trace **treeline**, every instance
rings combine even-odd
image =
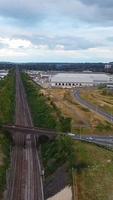
[[[87,71],[98,72],[105,72],[104,66],[105,68],[105,63],[15,63],[17,64],[13,63],[0,63],[0,69],[6,69],[11,68],[17,66],[21,69],[32,70],[50,71],[69,71],[80,72],[85,71],[89,70]],[[113,63],[110,63],[112,67],[110,68],[112,69],[106,70],[108,71],[106,72],[113,73]]]
[[[41,87],[37,85],[29,79],[28,75],[24,74],[22,74],[22,80],[23,80],[27,95],[28,101],[30,106],[33,119],[34,123],[35,126],[45,128],[53,129],[58,130],[64,132],[72,131],[71,130],[71,120],[70,118],[66,118],[62,115],[60,111],[51,100],[46,98],[41,91]]]
[[[15,102],[15,72],[16,71],[12,70],[8,73],[10,74],[2,80],[0,80],[0,125],[5,124],[12,123],[13,120],[14,122],[14,118]]]
[[[6,171],[8,170],[10,163],[10,154],[11,140],[8,134],[9,133],[6,133],[0,132],[0,149],[2,157],[3,157],[2,162],[0,166],[0,199],[1,199],[6,186]]]
[[[12,123],[14,122],[15,103],[15,72],[16,71],[12,70],[8,73],[10,74],[3,80],[0,80],[0,125]],[[10,161],[10,154],[11,140],[8,133],[4,131],[0,130],[0,152],[1,158],[0,156],[1,161],[0,166],[0,199],[2,199],[2,195],[5,188],[6,180],[6,172],[9,167]]]
[[[3,69],[10,69],[15,67],[15,64],[14,63],[6,62],[0,62],[0,70]]]
[[[98,72],[104,72],[104,70],[105,64],[103,63],[26,63],[24,64],[20,64],[19,66],[24,69],[29,70],[37,70],[46,71],[50,70],[55,71],[72,71],[79,72],[89,70],[89,71]]]
[[[63,132],[67,132],[71,131],[71,119],[69,118],[65,118],[60,111],[52,101],[44,96],[41,91],[41,87],[32,82],[27,75],[23,74],[22,73],[22,78],[26,90],[27,96],[33,119],[34,125],[38,127],[53,129],[57,130],[58,133]],[[42,144],[42,156],[45,169],[45,173],[47,177],[57,170],[59,167],[65,164],[67,168],[68,174],[72,169],[72,168],[75,164],[75,159],[76,159],[74,147],[74,143],[72,139],[64,134],[58,134],[56,140],[50,143],[48,143]]]

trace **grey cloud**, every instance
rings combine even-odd
[[[90,10],[91,7],[94,7],[95,8],[95,12],[93,17],[95,17],[95,19],[93,18],[96,23],[99,23],[107,25],[107,23],[109,27],[109,25],[113,25],[113,0],[80,0],[80,2],[82,2],[86,7],[87,5],[87,11]]]
[[[111,7],[109,8],[113,7],[113,1],[111,0],[79,0],[85,4],[90,5],[96,5],[100,7],[106,7],[104,8],[109,7]]]
[[[65,51],[66,50],[78,50],[92,48],[96,47],[102,44],[98,44],[82,37],[75,37],[77,36],[69,37],[71,36],[63,37],[54,37],[54,38],[38,35],[33,35],[30,37],[31,36],[20,35],[16,35],[18,36],[14,36],[12,37],[24,39],[31,41],[32,44],[37,45],[49,45],[47,46],[51,49],[55,49],[57,45],[61,45],[64,46]]]
[[[35,23],[41,23],[47,21],[53,21],[57,19],[57,23],[63,18],[64,22],[68,17],[72,22],[73,20],[73,24],[76,23],[76,20],[84,21],[88,23],[92,23],[92,22],[97,24],[101,23],[102,24],[112,25],[113,23],[113,11],[112,13],[113,7],[113,1],[111,0],[69,0],[71,1],[65,0],[35,0],[18,0],[20,1],[14,0],[1,0],[0,3],[0,15],[9,18],[13,19],[14,24],[17,20],[17,25],[21,25],[23,24],[27,26],[31,26]]]
[[[8,48],[8,45],[6,44],[0,43],[0,49],[7,48]]]
[[[113,42],[113,37],[108,37],[107,39],[108,41]]]
[[[40,1],[42,0],[22,0],[24,1],[20,0],[19,1],[15,0],[9,0],[11,1],[5,0],[1,0],[0,3],[0,15],[9,19],[13,19],[15,23],[15,19],[16,20],[18,21],[18,24],[20,19],[20,23],[24,23],[32,25],[31,22],[34,24],[34,23],[39,22],[45,18],[48,11],[47,6],[48,4],[44,5],[46,4],[42,5],[44,4],[41,2],[45,0]]]

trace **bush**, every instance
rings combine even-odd
[[[58,131],[65,132],[70,132],[71,130],[71,120],[70,118],[66,118],[62,116],[61,112],[56,106],[52,100],[47,98],[43,95],[40,93],[41,87],[32,82],[27,75],[23,74],[22,73],[22,77],[26,91],[28,99],[29,105],[30,106],[34,124],[36,126],[44,128],[55,129]],[[64,164],[67,164],[68,169],[72,170],[72,167],[75,163],[75,155],[73,142],[71,138],[62,134],[62,136],[58,135],[56,140],[50,143],[46,143],[42,144],[42,156],[45,169],[45,172],[46,176],[50,175],[54,172],[61,166]]]
[[[15,104],[15,84],[14,71],[10,71],[8,76],[5,79],[0,81],[0,126],[4,125],[2,124],[12,123],[14,122],[14,118]],[[6,132],[4,133],[0,133],[0,144],[1,150],[4,156],[3,163],[0,167],[0,196],[3,191],[5,187],[6,181],[6,170],[8,169],[10,161],[10,149],[11,141],[7,133]]]
[[[6,172],[9,167],[10,161],[10,151],[11,141],[9,137],[8,138],[7,133],[3,134],[2,133],[2,137],[0,137],[0,143],[3,155],[4,155],[3,164],[4,165],[0,166],[0,192],[3,192],[5,187],[6,181]]]
[[[107,131],[112,130],[112,127],[110,123],[103,124],[101,123],[97,125],[96,129],[100,130],[98,131],[102,131],[106,130]]]
[[[61,116],[59,120],[60,120],[61,131],[64,132],[70,132],[71,130],[71,118],[66,118],[62,116]]]
[[[66,118],[61,115],[61,113],[54,103],[51,100],[48,104],[48,98],[41,94],[40,89],[41,91],[41,87],[32,82],[26,74],[22,74],[22,77],[26,91],[28,99],[28,102],[31,109],[32,116],[35,127],[36,126],[44,128],[54,129],[59,130],[65,132],[70,131],[71,127],[71,120],[70,118]]]
[[[113,96],[113,91],[111,91],[107,89],[103,89],[101,93],[102,95],[107,96]]]
[[[0,124],[3,124],[12,123],[14,120],[15,102],[15,82],[14,73],[12,70],[7,77],[3,80],[0,81]]]
[[[59,136],[56,140],[48,144],[43,144],[42,147],[42,155],[45,168],[46,176],[48,176],[53,173],[56,169],[66,163],[68,168],[69,169],[71,170],[75,165],[75,160],[76,158],[74,148],[74,144],[71,138],[67,136]]]

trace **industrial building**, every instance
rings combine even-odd
[[[102,73],[58,73],[58,74],[51,76],[50,81],[51,88],[52,87],[59,87],[66,88],[77,87],[92,86],[96,86],[102,84],[107,84],[105,85],[113,83],[113,76],[108,74]]]
[[[0,80],[4,78],[4,77],[8,75],[8,70],[0,70]]]

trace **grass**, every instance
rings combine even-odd
[[[78,200],[107,200],[113,198],[113,157],[113,152],[106,150],[94,145],[77,142],[73,142],[70,138],[66,136],[62,136],[62,138],[59,134],[56,140],[48,144],[47,143],[42,145],[42,152],[43,160],[47,177],[54,173],[57,169],[65,163],[70,176],[73,168],[73,174],[75,182],[74,186],[76,191],[78,191]],[[24,84],[25,84],[29,102],[32,110],[32,116],[36,110],[37,114],[35,117],[40,113],[38,109],[32,107],[32,103],[30,103],[34,97],[38,104],[35,103],[36,108],[39,105],[45,108],[47,112],[44,111],[45,120],[47,116],[52,116],[55,121],[54,124],[54,128],[60,128],[61,130],[61,126],[59,123],[59,116],[61,116],[61,112],[66,110],[69,105],[69,110],[71,109],[74,110],[74,116],[75,114],[74,106],[82,112],[80,113],[85,113],[86,117],[92,115],[88,111],[80,108],[78,104],[74,104],[72,98],[70,103],[64,96],[65,92],[58,91],[57,96],[55,91],[49,91],[51,93],[44,94],[47,96],[42,95],[42,88],[36,85],[30,80],[24,76]],[[103,129],[108,131],[110,128],[110,124],[106,122],[105,124],[99,123],[104,121],[100,120],[96,127],[101,133]],[[36,124],[43,126],[42,122],[37,119],[34,119]],[[68,110],[68,114],[65,114],[65,118],[67,115],[70,119],[70,113]],[[52,126],[47,124],[44,126],[49,128]],[[59,108],[62,108],[63,103],[65,110]],[[48,91],[43,91],[46,93]],[[44,104],[43,106],[40,104]]]
[[[85,91],[81,90],[81,96],[88,101],[99,107],[104,110],[110,114],[112,114],[113,110],[113,92],[104,88],[104,89],[87,90],[87,88]]]
[[[103,124],[101,123],[96,126],[96,129],[102,132],[104,131],[108,131],[108,132],[113,130],[113,128],[111,124],[107,122],[105,123],[107,124]]]
[[[113,97],[113,91],[109,90],[105,88],[101,90],[101,95],[105,96],[109,96]]]
[[[1,165],[0,166],[0,193],[4,191],[6,183],[6,172],[9,166],[10,162],[10,152],[11,140],[6,132],[5,134],[1,133],[0,133],[1,134],[0,137],[0,141],[1,151],[3,156],[3,160]]]
[[[71,119],[63,116],[60,111],[51,100],[45,97],[41,91],[41,87],[37,85],[29,79],[27,75],[23,74],[22,77],[26,91],[28,100],[30,106],[33,119],[34,125],[38,127],[53,129],[58,130],[63,132],[67,132],[71,130],[70,129]]]
[[[7,77],[3,80],[0,81],[0,125],[9,123],[9,124],[13,122],[14,121],[14,117],[15,103],[15,84],[14,71],[11,71]]]
[[[43,161],[45,168],[46,176],[48,177],[52,174],[61,166],[65,164],[66,164],[69,171],[71,171],[72,167],[76,166],[75,165],[75,158],[74,148],[74,144],[71,138],[67,136],[58,136],[56,140],[50,143],[44,144],[42,146],[42,153]]]
[[[104,149],[94,145],[82,143],[80,142],[76,142],[75,141],[73,145],[72,142],[68,137],[68,140],[64,138],[60,138],[53,143],[44,145],[42,148],[42,154],[44,157],[44,162],[46,171],[48,176],[50,176],[59,166],[59,162],[61,166],[65,161],[67,164],[70,175],[71,175],[73,168],[73,174],[75,181],[74,188],[75,186],[75,191],[77,191],[79,200],[103,200],[112,199],[113,192],[113,152]]]
[[[3,80],[0,81],[0,125],[13,123],[14,122],[14,118],[15,102],[15,85],[14,70],[10,71],[8,76]],[[1,133],[0,131],[0,153],[1,157],[0,168],[0,198],[2,198],[2,194],[4,190],[6,182],[6,170],[8,169],[10,162],[10,151],[11,141],[7,133],[2,131]]]
[[[66,163],[68,167],[69,172],[70,176],[73,168],[73,175],[75,178],[75,190],[78,190],[78,199],[81,200],[103,200],[112,199],[113,183],[113,152],[104,149],[94,145],[78,142],[72,143],[72,141],[68,138],[58,138],[55,142],[42,146],[42,154],[44,158],[44,163],[47,174],[46,175],[50,176],[59,166],[64,164],[64,162]]]
[[[42,88],[33,82],[24,74],[22,76],[28,99],[29,104],[30,106],[33,119],[35,126],[41,127],[44,128],[54,129],[58,131],[59,132],[70,132],[71,130],[71,118],[67,117],[64,117],[51,99],[44,96],[42,92]],[[74,161],[73,148],[73,141],[67,136],[65,136],[58,134],[56,140],[50,143],[44,144],[42,144],[42,155],[45,168],[46,177],[47,176],[48,176],[54,172],[61,166],[66,163],[66,165],[69,171],[71,169]]]
[[[65,117],[68,117],[72,119],[71,122],[71,132],[78,133],[86,135],[91,134],[101,135],[105,134],[109,135],[112,134],[113,126],[107,124],[110,124],[103,118],[95,113],[92,112],[86,108],[78,104],[72,94],[68,89],[48,89],[44,90],[43,88],[43,94],[48,98],[52,100],[52,101],[58,109],[62,112]],[[101,131],[100,128],[100,124],[101,126]]]
[[[77,186],[78,194],[78,199],[81,200],[103,200],[112,199],[113,193],[113,166],[113,152],[100,148],[94,145],[87,144],[78,142],[75,142],[76,160],[78,166],[82,166],[81,165],[82,162],[84,167],[79,169],[78,171],[75,167],[74,173]]]

